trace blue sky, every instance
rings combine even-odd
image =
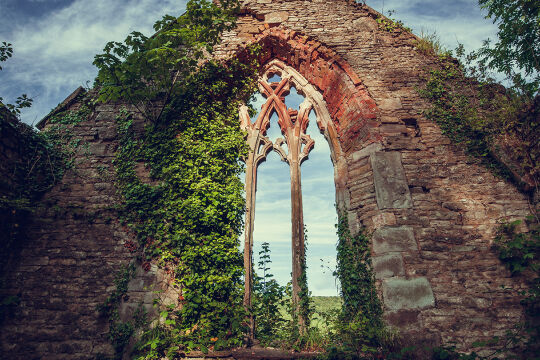
[[[159,0],[0,0],[0,41],[13,43],[14,56],[3,64],[4,70],[0,72],[0,94],[6,102],[13,102],[18,95],[26,93],[34,99],[34,106],[22,112],[22,121],[31,124],[36,123],[79,86],[91,86],[97,70],[92,65],[94,55],[100,52],[108,40],[122,41],[129,32],[137,30],[149,35],[154,22],[164,14],[180,15],[184,10],[186,1]],[[305,220],[309,232],[308,259],[308,278],[310,288],[315,295],[336,295],[335,284],[329,270],[323,271],[321,264],[333,267],[335,263],[335,222],[333,172],[330,161],[328,146],[322,137],[315,137],[316,146],[308,161],[302,165],[302,178]],[[452,49],[461,41],[469,51],[479,47],[483,39],[495,37],[496,26],[486,19],[474,1],[458,0],[368,0],[367,4],[376,10],[387,14],[389,10],[395,10],[393,17],[401,20],[416,33],[437,31],[445,47]],[[260,167],[255,232],[255,256],[263,240],[271,242],[273,263],[272,271],[282,284],[290,279],[290,195],[288,167],[274,154]],[[314,126],[310,126],[311,136],[319,135]]]

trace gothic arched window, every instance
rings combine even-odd
[[[324,101],[320,93],[297,71],[277,60],[273,60],[266,66],[265,71],[259,81],[259,90],[265,100],[260,112],[254,122],[249,116],[247,107],[243,106],[240,110],[241,128],[247,132],[247,142],[250,148],[250,152],[246,160],[246,178],[245,182],[246,200],[245,241],[244,247],[245,287],[244,304],[251,309],[251,297],[253,282],[253,240],[255,205],[255,196],[257,184],[257,168],[271,151],[277,152],[283,161],[289,165],[291,186],[292,258],[292,299],[295,307],[299,307],[301,287],[308,285],[300,283],[306,277],[301,275],[305,269],[304,227],[301,182],[301,164],[306,160],[314,145],[314,141],[306,132],[309,122],[309,115],[312,110],[315,112],[317,124],[321,132],[328,138],[329,128],[333,126]],[[285,103],[285,98],[293,87],[304,99],[298,110],[288,109]],[[275,113],[278,118],[278,124],[283,136],[273,142],[265,135],[270,126],[270,119]],[[305,325],[305,321],[299,313],[299,325],[302,330]],[[254,324],[251,318],[250,337],[252,339]],[[336,152],[329,140],[333,159]]]

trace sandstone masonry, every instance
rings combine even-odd
[[[423,117],[420,112],[430,106],[418,94],[416,88],[423,85],[422,73],[438,61],[415,51],[413,34],[400,29],[391,32],[379,31],[376,11],[350,1],[246,0],[236,30],[227,33],[215,53],[219,58],[242,57],[246,45],[256,42],[263,46],[263,64],[276,59],[298,71],[322,98],[332,122],[324,131],[333,151],[337,204],[347,211],[352,232],[364,227],[373,235],[373,258],[379,290],[384,304],[386,322],[397,327],[414,342],[428,342],[432,345],[455,342],[459,350],[469,350],[473,342],[503,334],[524,316],[518,300],[500,287],[504,286],[519,290],[524,286],[521,280],[513,278],[490,248],[498,222],[524,218],[529,212],[528,199],[510,184],[496,177],[469,157],[442,134],[438,126]],[[74,127],[75,134],[88,143],[88,152],[79,154],[77,169],[69,171],[58,185],[43,197],[44,210],[36,215],[27,233],[28,241],[17,264],[8,275],[7,286],[2,293],[20,296],[21,303],[2,325],[0,351],[11,359],[92,359],[99,353],[112,353],[107,337],[107,324],[94,309],[112,291],[114,274],[133,257],[126,245],[135,238],[119,224],[115,210],[114,168],[112,162],[117,145],[115,118],[123,104],[98,105],[85,121]],[[171,302],[175,295],[167,292],[167,275],[153,266],[149,272],[138,269],[123,307],[126,317],[141,300],[150,310],[153,287],[165,290]],[[14,135],[0,141],[0,147],[17,140]]]

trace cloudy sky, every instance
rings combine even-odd
[[[4,70],[0,72],[0,95],[7,102],[13,102],[18,95],[25,93],[34,99],[34,106],[22,112],[22,121],[31,124],[36,123],[79,86],[91,86],[96,70],[92,65],[94,55],[100,52],[108,40],[122,41],[129,32],[137,30],[149,35],[154,22],[164,14],[180,15],[184,10],[186,1],[158,0],[0,0],[0,41],[13,43],[14,56],[3,64]],[[327,145],[322,138],[315,138],[317,145],[309,160],[302,165],[305,218],[309,233],[308,260],[310,289],[317,295],[336,295],[335,284],[328,267],[333,268],[335,261],[335,222],[333,176]],[[392,17],[400,19],[416,33],[437,31],[445,47],[452,49],[461,41],[469,51],[479,47],[483,39],[495,37],[496,26],[486,19],[474,0],[368,0],[367,4],[379,12],[395,11]],[[269,160],[260,168],[255,237],[257,247],[263,241],[271,241],[273,264],[272,270],[283,284],[290,278],[290,195],[288,166],[278,160],[277,155],[271,155]],[[313,137],[317,134],[316,129],[310,128]]]

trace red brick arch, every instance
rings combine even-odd
[[[274,27],[266,29],[256,36],[252,43],[257,43],[261,45],[263,50],[259,60],[261,64],[265,64],[274,59],[278,59],[295,69],[322,94],[336,130],[342,151],[346,154],[375,142],[380,142],[381,138],[379,133],[378,110],[377,106],[360,79],[348,63],[335,52],[316,41],[295,31]],[[244,48],[238,55],[241,59],[248,56]]]

